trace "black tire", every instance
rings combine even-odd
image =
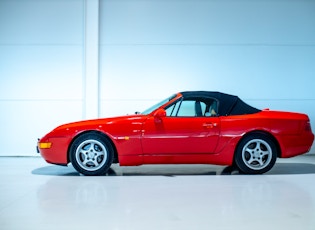
[[[74,168],[80,173],[87,176],[96,176],[103,175],[107,172],[111,165],[113,161],[114,152],[111,143],[105,138],[98,134],[92,133],[87,133],[77,138],[72,144],[69,152],[70,156],[70,160]]]
[[[235,155],[235,164],[241,173],[248,174],[261,174],[266,172],[270,170],[274,165],[276,161],[277,157],[277,148],[273,140],[268,136],[264,134],[256,134],[258,133],[247,136],[241,140],[236,150]]]

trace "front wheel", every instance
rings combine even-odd
[[[275,144],[271,138],[266,135],[262,134],[252,134],[242,139],[237,148],[235,154],[235,163],[240,172],[247,174],[261,174],[266,172],[270,170],[274,165],[276,161],[277,155],[277,149]]]
[[[105,138],[97,134],[89,134],[89,133],[81,136],[76,139],[72,144],[70,148],[70,159],[73,166],[78,172],[84,175],[91,176],[95,176],[102,175],[106,173],[110,167],[113,161],[113,149],[111,143]]]

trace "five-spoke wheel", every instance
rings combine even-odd
[[[76,139],[72,144],[70,148],[70,159],[73,166],[78,172],[87,175],[100,175],[105,174],[111,165],[113,160],[113,149],[109,141],[101,136],[93,133],[89,134],[89,133],[81,136]]]
[[[235,163],[239,170],[243,173],[253,174],[257,174],[264,173],[270,170],[274,165],[276,161],[277,155],[277,149],[275,144],[271,138],[266,135],[262,134],[252,134],[242,139],[240,142],[235,153]]]

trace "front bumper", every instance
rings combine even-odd
[[[41,154],[41,155],[45,160],[47,162],[52,164],[63,165],[67,165],[69,162],[68,153],[69,139],[62,137],[55,137],[53,138],[49,138],[41,139],[37,142],[36,151]]]

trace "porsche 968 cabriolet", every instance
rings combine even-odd
[[[122,166],[133,166],[147,164],[210,164],[234,166],[243,174],[261,174],[270,170],[274,165],[277,158],[287,158],[306,153],[310,150],[314,139],[309,118],[306,114],[280,111],[260,110],[249,105],[236,96],[218,92],[196,91],[178,92],[143,112],[132,115],[81,121],[62,125],[56,128],[40,139],[37,144],[38,150],[46,161],[53,164],[64,165],[71,163],[78,172],[85,175],[104,175],[113,163],[118,163]]]

